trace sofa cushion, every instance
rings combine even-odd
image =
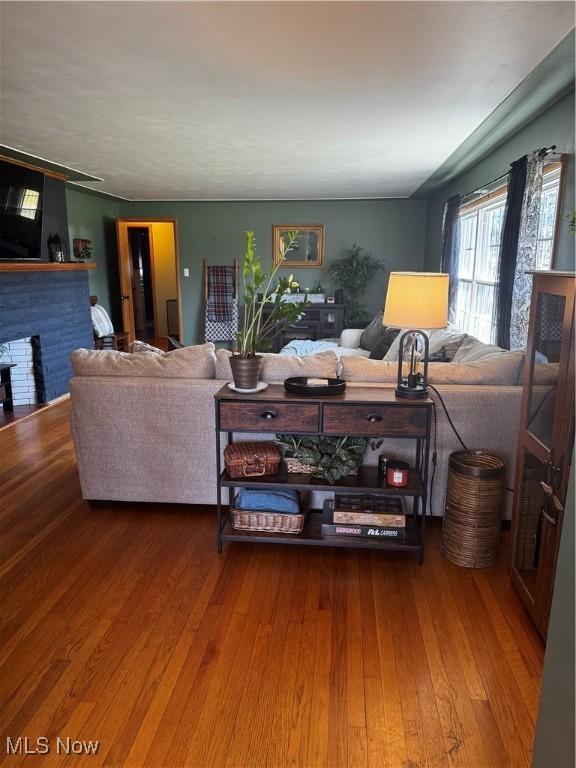
[[[139,353],[135,354],[109,350],[97,350],[77,349],[72,354],[72,365],[75,376],[105,376],[146,377],[167,377],[213,379],[215,372],[215,363],[214,344],[210,342],[205,344],[187,347],[162,354]]]
[[[295,357],[271,353],[263,353],[262,356],[264,360],[260,377],[262,381],[273,383],[282,383],[286,378],[298,376],[315,376],[325,378],[333,378],[337,376],[338,356],[331,350],[303,357]],[[232,381],[232,374],[229,361],[232,353],[228,350],[220,349],[216,351],[216,379]]]
[[[428,380],[432,384],[497,385],[516,385],[523,360],[523,353],[510,352],[506,355],[499,356],[483,361],[457,364],[453,363],[430,363],[428,369]],[[341,377],[349,382],[388,383],[395,382],[397,377],[397,361],[380,361],[354,357],[346,357],[341,359],[342,370]]]

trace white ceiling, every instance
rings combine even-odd
[[[130,199],[264,199],[400,197],[409,196],[506,97],[573,27],[574,9],[572,2],[333,2],[320,3],[6,2],[1,4],[1,85],[0,142],[104,179],[89,186]]]

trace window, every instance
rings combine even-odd
[[[506,187],[502,187],[484,195],[481,199],[462,207],[460,214],[460,247],[458,269],[458,286],[454,321],[457,327],[487,343],[496,343],[496,330],[494,314],[498,283],[499,252],[503,229],[506,198]],[[553,244],[560,183],[560,163],[554,163],[546,167],[542,190],[536,260],[536,269],[550,269],[552,265]]]
[[[22,189],[19,207],[19,212],[21,216],[31,219],[35,219],[40,197],[39,191],[25,188],[27,189]]]

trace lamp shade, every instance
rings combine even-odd
[[[446,327],[448,318],[448,305],[449,275],[441,273],[407,272],[391,272],[389,280],[383,319],[384,325],[401,328],[434,329]]]

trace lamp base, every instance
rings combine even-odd
[[[428,397],[428,387],[421,384],[418,384],[414,386],[410,386],[406,384],[399,384],[396,388],[395,393],[397,398],[406,399],[422,399]]]

